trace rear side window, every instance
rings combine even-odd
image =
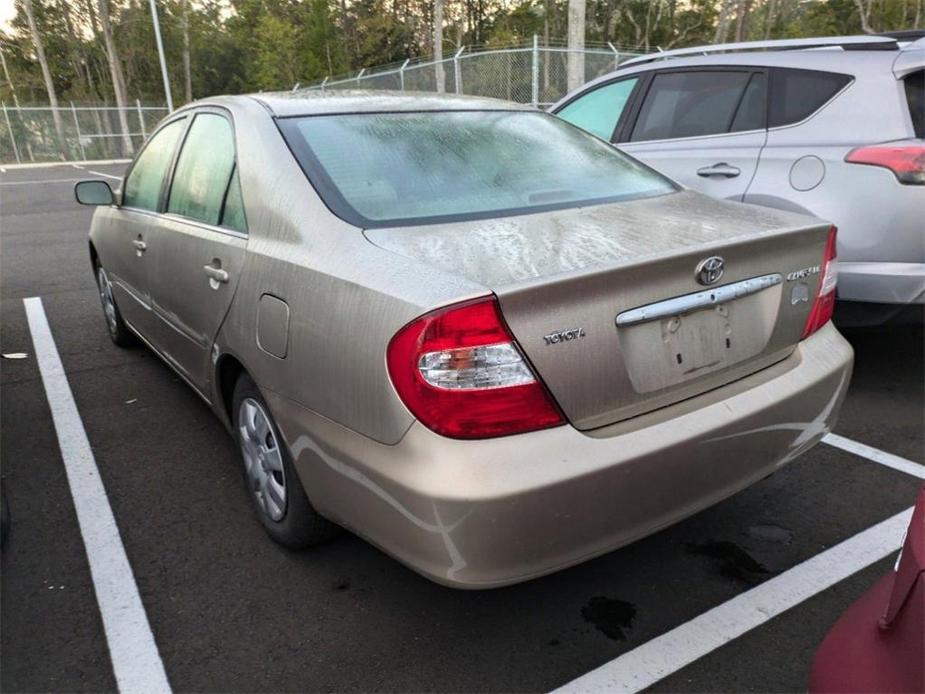
[[[740,103],[752,76],[749,71],[684,71],[660,73],[655,76],[649,89],[633,130],[630,141],[640,141],[703,136],[729,132]]]
[[[796,123],[805,119],[814,113],[830,100],[853,79],[848,75],[816,71],[791,69],[775,69],[772,74],[771,87],[769,102],[769,128]]]
[[[638,77],[611,83],[593,90],[570,102],[555,115],[605,140],[610,140],[631,93],[638,82]]]
[[[225,117],[212,113],[200,113],[195,118],[186,137],[178,159],[171,188],[167,211],[212,225],[218,225],[235,162],[235,153],[232,126]]]
[[[766,87],[767,79],[765,73],[753,73],[750,79],[740,103],[737,109],[730,128],[730,132],[740,132],[765,128],[766,116]]]
[[[904,80],[904,88],[908,107],[913,125],[915,137],[920,138],[925,138],[925,70],[919,70],[906,76]]]
[[[247,227],[242,196],[237,166],[235,169],[230,181],[221,219],[221,226],[243,232],[247,232]]]
[[[126,180],[123,201],[124,206],[148,210],[157,211],[165,175],[174,153],[177,141],[186,124],[186,118],[181,118],[165,126],[153,135],[135,162]]]

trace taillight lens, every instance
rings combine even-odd
[[[806,338],[823,326],[832,318],[836,297],[837,273],[836,245],[837,229],[833,225],[829,231],[821,270],[822,276],[818,292],[808,317],[803,333],[801,338]]]
[[[883,167],[892,171],[900,183],[914,185],[925,185],[925,144],[919,142],[898,142],[859,147],[849,152],[845,158],[845,162]]]
[[[387,361],[390,377],[401,399],[416,418],[433,431],[449,437],[467,439],[496,437],[556,426],[564,423],[564,418],[551,397],[525,360],[503,320],[496,299],[488,298],[453,306],[424,315],[405,326],[392,338],[387,351]]]

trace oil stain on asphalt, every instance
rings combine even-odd
[[[585,621],[593,625],[611,639],[622,641],[626,639],[626,631],[631,629],[636,615],[636,607],[631,603],[600,596],[591,598],[587,605],[581,609],[581,613]]]
[[[715,560],[719,573],[725,577],[751,584],[759,582],[769,573],[768,569],[756,560],[738,545],[729,541],[711,541],[702,543],[686,543],[685,546],[688,552],[695,555],[707,557]]]

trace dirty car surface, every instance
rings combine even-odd
[[[272,538],[290,547],[305,547],[326,538],[336,524],[351,529],[432,580],[458,587],[490,587],[525,580],[614,549],[704,508],[766,476],[815,444],[833,425],[850,377],[853,352],[830,323],[836,275],[834,228],[816,218],[711,199],[683,188],[579,129],[529,108],[487,99],[347,93],[223,97],[193,104],[171,115],[148,141],[113,198],[78,183],[78,199],[98,205],[90,233],[91,257],[110,334],[120,346],[140,339],[177,371],[215,411],[239,442],[248,488],[258,518]]]

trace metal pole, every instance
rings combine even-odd
[[[360,86],[360,80],[365,72],[367,68],[362,68],[357,75],[356,78],[357,87],[359,88]]]
[[[401,91],[405,91],[404,71],[410,61],[410,58],[405,60],[401,67],[399,68],[400,84]]]
[[[454,72],[455,90],[456,94],[462,94],[461,73],[459,59],[465,48],[465,46],[461,46],[454,56],[453,60],[454,64]]]
[[[174,110],[171,91],[167,69],[156,4],[155,0],[149,0],[155,36],[158,50],[160,66],[168,110],[170,113]]]
[[[4,114],[15,156],[17,163],[21,163],[20,155],[11,124],[6,105],[2,102],[0,102]]]
[[[534,33],[533,38],[532,65],[532,87],[531,98],[533,106],[537,108],[539,100],[539,49],[538,36]]]
[[[614,67],[616,70],[619,66],[619,52],[610,41],[607,44],[614,53]]]
[[[325,90],[325,86],[328,81],[330,76],[329,75],[325,77],[321,85],[321,91],[324,92]]]
[[[82,137],[77,114],[73,101],[70,101],[71,108],[75,127],[77,135],[77,140],[82,160],[86,161],[87,159],[82,141]]]
[[[136,106],[139,119],[140,127],[142,134],[143,141],[147,139],[146,129],[144,119],[143,111],[139,99],[136,99]]]

